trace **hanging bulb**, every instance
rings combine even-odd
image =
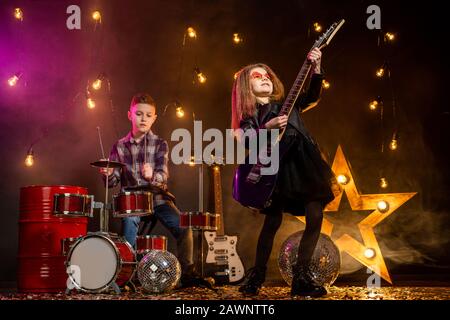
[[[384,189],[388,187],[388,183],[386,178],[381,178],[380,181],[380,187]]]
[[[199,83],[204,84],[206,82],[207,78],[200,70],[199,68],[195,68],[194,70],[196,74],[197,78],[199,82]]]
[[[189,164],[189,166],[195,166],[195,157],[193,156],[191,156]]]
[[[314,31],[318,33],[322,31],[322,26],[317,22],[316,21],[313,25]]]
[[[12,87],[16,86],[21,76],[21,74],[15,74],[7,80],[8,84]]]
[[[18,20],[23,21],[23,10],[22,12],[21,8],[15,8],[14,11],[14,17]]]
[[[238,44],[242,42],[244,40],[240,37],[239,33],[234,33],[233,36],[233,42],[236,44]]]
[[[187,33],[190,38],[195,39],[197,36],[196,30],[192,27],[188,27],[187,29]]]
[[[97,22],[101,22],[101,14],[100,12],[96,10],[96,12],[95,10],[92,14],[93,21],[94,20]]]
[[[32,149],[30,149],[27,153],[27,155],[25,161],[25,165],[28,167],[30,167],[34,165],[34,157]]]
[[[325,89],[329,89],[330,87],[330,83],[326,80],[324,79],[322,82],[322,87]]]
[[[88,97],[87,100],[87,107],[90,109],[94,109],[96,105],[94,100],[92,98]]]
[[[98,79],[95,80],[92,84],[92,88],[95,90],[100,90],[102,85],[102,80],[98,78]]]
[[[389,145],[390,150],[394,151],[397,150],[398,146],[398,139],[397,134],[395,131]]]
[[[180,118],[184,117],[185,113],[182,107],[183,106],[179,106],[177,107],[176,108],[176,115],[179,119]]]
[[[375,110],[380,106],[382,105],[382,100],[380,96],[379,95],[376,99],[371,102],[370,102],[369,106],[370,110],[374,111]]]
[[[395,34],[391,33],[392,32],[387,32],[385,35],[385,39],[388,41],[394,41],[395,39]]]
[[[385,71],[384,67],[379,68],[376,72],[376,76],[380,78],[382,78],[384,75]]]

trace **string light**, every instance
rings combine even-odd
[[[386,177],[385,179],[384,177],[380,179],[380,187],[384,189],[388,187],[388,183]]]
[[[105,79],[105,75],[104,74],[100,74],[97,78],[92,84],[92,86],[91,84],[92,89],[96,90],[100,90],[102,86],[103,80]]]
[[[23,10],[22,12],[21,8],[15,8],[14,11],[14,17],[18,20],[23,21]]]
[[[97,90],[101,89],[102,84],[102,80],[100,79],[96,79],[92,84],[92,88],[95,90]]]
[[[369,259],[371,259],[375,257],[376,253],[374,249],[372,248],[366,248],[364,252],[364,256]]]
[[[341,174],[337,176],[337,180],[339,184],[344,185],[345,185],[349,182],[349,178],[344,174]]]
[[[243,40],[238,33],[234,33],[233,36],[233,42],[236,44],[238,44],[242,42]]]
[[[385,72],[385,71],[384,67],[379,68],[376,72],[376,76],[380,78],[382,78],[384,76]]]
[[[179,119],[180,118],[184,117],[185,113],[182,107],[180,106],[179,105],[176,109],[176,115]]]
[[[34,165],[34,157],[32,149],[30,148],[27,153],[27,155],[25,159],[25,166],[30,167]]]
[[[381,97],[377,97],[376,99],[371,102],[370,102],[369,106],[370,110],[374,111],[375,110],[380,106],[382,105],[382,101]]]
[[[316,21],[313,25],[314,31],[317,32],[317,33],[322,31],[322,26],[317,22]]]
[[[388,202],[387,202],[383,200],[382,200],[377,203],[377,207],[380,212],[383,213],[387,212],[389,210],[389,206]]]
[[[94,20],[97,22],[101,22],[101,14],[100,12],[96,10],[96,12],[95,10],[92,14],[93,21]]]
[[[397,140],[393,139],[393,141],[392,139],[389,145],[390,150],[394,151],[398,148],[398,144]]]
[[[187,33],[190,38],[195,39],[197,36],[196,30],[192,27],[188,27],[187,29]]]
[[[385,39],[388,41],[394,41],[395,39],[395,34],[391,33],[392,32],[387,32],[385,35]]]
[[[189,164],[189,166],[193,166],[191,167],[195,166],[195,157],[193,156],[191,156]]]
[[[203,84],[207,81],[207,77],[201,72],[199,68],[195,68],[194,70],[196,74],[197,78],[199,82],[199,83]]]
[[[325,89],[329,89],[330,87],[330,83],[326,80],[324,79],[322,82],[322,87]]]
[[[397,150],[398,146],[398,139],[397,134],[395,131],[389,145],[390,150],[394,151]]]
[[[19,80],[22,75],[22,73],[16,73],[7,80],[9,86],[12,87],[16,86]]]
[[[92,98],[88,97],[87,100],[87,107],[90,109],[94,109],[96,106],[95,102]]]

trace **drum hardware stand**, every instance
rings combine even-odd
[[[105,197],[104,208],[100,208],[100,231],[106,233],[108,233],[109,227],[109,218],[108,197],[108,189],[109,180],[107,175],[105,178]],[[103,159],[105,159],[109,162],[109,158],[106,158],[100,131],[100,127],[97,126],[97,131]],[[106,169],[108,172],[109,166],[107,164]]]

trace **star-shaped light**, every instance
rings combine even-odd
[[[374,227],[393,213],[402,205],[414,196],[417,192],[404,193],[360,194],[357,188],[348,163],[340,146],[339,145],[333,162],[332,169],[335,174],[341,182],[342,191],[337,194],[334,200],[328,204],[324,210],[326,212],[338,212],[344,191],[346,193],[348,200],[353,211],[374,210],[364,219],[357,224],[363,241],[363,243],[359,242],[348,234],[344,234],[334,241],[341,252],[346,252],[359,262],[367,267],[387,281],[392,284],[392,282],[374,232]],[[333,223],[324,218],[321,232],[331,237],[333,229]],[[305,223],[305,217],[297,217],[301,221]]]

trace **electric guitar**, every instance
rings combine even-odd
[[[275,174],[261,175],[261,169],[265,166],[259,162],[260,156],[256,164],[250,164],[250,155],[245,158],[245,163],[238,166],[235,173],[233,184],[233,198],[244,206],[256,209],[262,209],[270,206],[270,199],[275,187],[278,175],[276,172]],[[285,115],[289,116],[298,97],[304,85],[311,68],[311,62],[306,59],[290,91],[278,115],[279,116]],[[334,23],[326,32],[322,34],[314,44],[311,49],[317,48],[321,49],[329,44],[331,40],[344,23],[343,19],[338,22]],[[265,155],[270,155],[270,151],[275,147],[279,147],[279,161],[281,162],[286,151],[279,145],[285,131],[283,127],[275,143],[268,143]],[[259,155],[263,155],[264,153],[260,152]]]
[[[214,278],[216,282],[221,284],[236,283],[243,279],[245,272],[243,264],[237,252],[238,236],[230,236],[224,234],[224,227],[221,180],[221,167],[217,164],[213,164],[212,167],[214,190],[214,202],[215,212],[217,215],[217,231],[205,231],[204,234],[207,246],[207,251],[206,264],[210,264],[206,268],[209,274]]]

